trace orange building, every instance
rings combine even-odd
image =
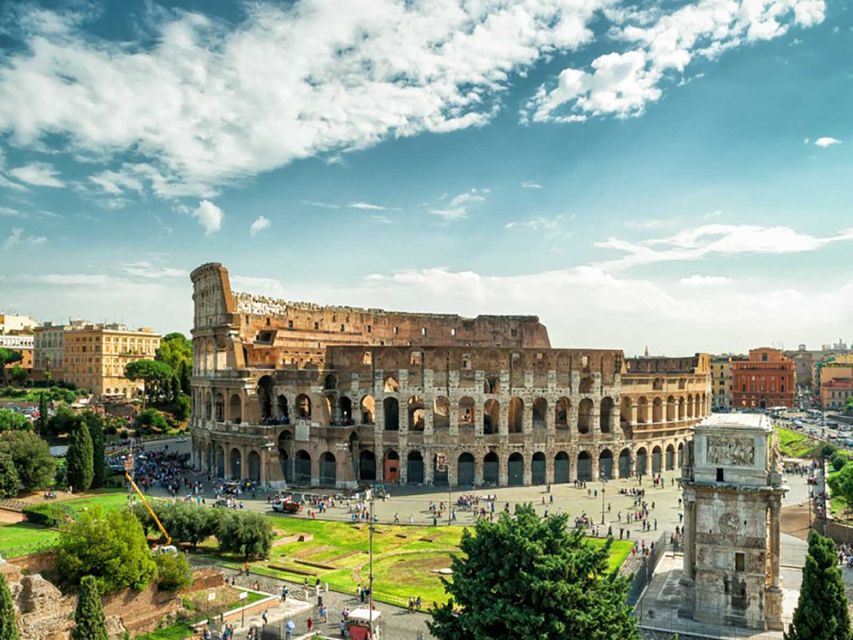
[[[770,348],[759,348],[750,350],[748,359],[732,362],[733,387],[732,392],[734,409],[760,409],[780,406],[793,407],[795,400],[795,362],[784,355],[781,350]]]

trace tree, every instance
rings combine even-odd
[[[125,374],[127,378],[133,381],[140,380],[144,381],[145,393],[148,398],[149,402],[155,402],[163,396],[164,392],[168,392],[168,384],[175,374],[171,367],[164,362],[157,360],[152,360],[142,359],[127,364],[125,368]]]
[[[190,394],[190,379],[192,371],[193,351],[192,342],[180,333],[169,333],[161,341],[155,357],[156,359],[169,365],[177,377],[181,391],[185,394]]]
[[[27,431],[31,429],[31,423],[24,415],[18,412],[7,409],[0,409],[0,431],[10,431],[14,430],[19,431]]]
[[[105,457],[104,433],[101,418],[96,414],[92,412],[86,412],[82,417],[84,424],[88,430],[92,442],[93,450],[93,471],[92,488],[98,488],[103,487],[106,481],[107,475],[107,467]]]
[[[8,431],[0,434],[0,454],[5,454],[11,457],[19,477],[22,488],[27,491],[49,487],[54,481],[57,463],[55,458],[51,455],[47,443],[34,433],[27,431]]]
[[[238,554],[246,560],[251,558],[258,559],[268,557],[274,536],[270,521],[259,513],[229,511],[220,519],[218,529],[216,533],[220,551]]]
[[[49,411],[47,395],[43,392],[39,394],[39,417],[36,423],[36,432],[43,436],[46,432],[49,415]]]
[[[11,456],[5,453],[0,453],[0,498],[15,497],[18,493],[20,486],[20,479]]]
[[[22,353],[4,347],[0,347],[0,369],[3,373],[3,377],[4,385],[8,384],[7,373],[7,365],[19,362],[23,359]]]
[[[158,570],[158,586],[161,590],[172,591],[178,591],[191,585],[192,583],[192,571],[189,562],[184,554],[178,553],[162,553],[154,557]]]
[[[97,582],[93,576],[86,576],[81,579],[79,596],[74,618],[75,626],[70,635],[71,640],[108,640],[105,619]]]
[[[0,574],[0,640],[19,640],[20,636],[16,620],[15,610],[13,604],[11,594],[5,575]]]
[[[640,639],[636,622],[626,602],[628,580],[608,571],[607,564],[610,542],[599,548],[585,542],[579,529],[567,530],[568,515],[563,514],[541,519],[529,504],[517,508],[515,517],[505,512],[495,522],[477,521],[474,535],[466,529],[463,534],[460,554],[452,560],[453,581],[442,580],[450,600],[432,610],[433,619],[428,625],[433,635],[442,640],[484,640],[560,638],[581,638],[585,640]]]
[[[87,425],[81,423],[71,434],[69,446],[66,456],[66,475],[69,486],[78,491],[86,491],[91,487],[94,476],[93,453],[93,444]]]
[[[24,368],[17,364],[15,364],[10,371],[10,376],[13,384],[18,387],[24,387],[28,380],[29,376],[27,372]]]
[[[128,510],[115,510],[105,513],[98,505],[80,513],[76,520],[63,526],[60,531],[57,559],[57,570],[67,584],[76,584],[83,576],[92,575],[96,578],[100,592],[105,595],[129,588],[142,591],[156,576],[156,565],[150,553],[142,527],[136,518]]]
[[[809,536],[809,545],[797,607],[787,633],[784,634],[785,640],[850,640],[853,636],[851,629],[845,587],[839,566],[836,549],[832,540],[812,531]]]

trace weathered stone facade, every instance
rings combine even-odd
[[[218,264],[205,264],[192,273],[195,300],[193,400],[193,447],[196,464],[220,477],[253,479],[259,482],[349,486],[364,481],[466,485],[521,485],[655,473],[680,466],[689,429],[710,412],[710,357],[625,359],[621,350],[551,349],[546,328],[532,316],[480,316],[472,319],[451,315],[418,314],[294,303],[231,292],[227,269]]]
[[[688,449],[688,462],[683,468],[684,506],[684,569],[681,580],[685,595],[680,614],[703,622],[753,628],[778,630],[782,628],[782,592],[780,584],[780,521],[782,497],[787,490],[782,481],[779,452],[773,447],[772,428],[765,416],[756,414],[714,415],[696,426],[694,438]]]

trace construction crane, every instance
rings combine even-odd
[[[155,522],[158,528],[165,538],[165,546],[169,546],[172,540],[154,511],[149,504],[144,495],[138,487],[133,479],[132,474],[134,462],[132,452],[127,457],[125,461],[125,476],[130,485],[139,497],[151,516]]]

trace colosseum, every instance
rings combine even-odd
[[[273,486],[302,485],[349,487],[371,482],[466,486],[505,486],[568,482],[648,474],[680,467],[691,427],[710,413],[710,358],[706,353],[682,358],[661,357],[625,358],[621,350],[551,348],[547,330],[534,316],[482,316],[466,318],[455,315],[406,313],[285,301],[231,291],[228,270],[217,262],[200,266],[190,274],[194,290],[194,351],[192,435],[194,463],[219,478],[246,479]]]

